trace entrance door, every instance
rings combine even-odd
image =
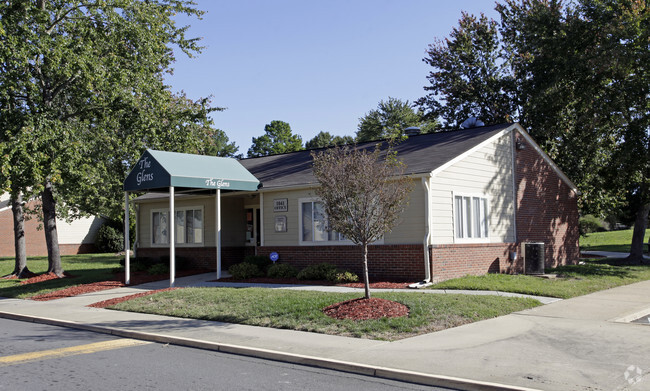
[[[260,208],[249,208],[245,209],[246,217],[246,244],[260,246],[261,242],[260,225]]]

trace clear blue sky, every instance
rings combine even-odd
[[[423,88],[427,84],[428,66],[422,62],[427,46],[437,38],[445,38],[456,25],[462,10],[478,15],[481,11],[489,17],[498,19],[493,0],[338,0],[321,1],[301,0],[244,0],[222,1],[197,0],[198,8],[207,11],[202,20],[179,18],[179,23],[191,25],[189,36],[202,37],[203,52],[197,57],[189,59],[183,53],[177,54],[174,75],[165,79],[174,91],[185,91],[190,99],[212,96],[212,105],[228,109],[213,114],[215,126],[223,130],[245,156],[252,139],[264,133],[264,126],[274,120],[289,122],[294,133],[301,135],[304,143],[321,131],[327,131],[335,135],[355,135],[358,120],[382,100],[393,97],[412,102],[425,94]]]

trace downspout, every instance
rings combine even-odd
[[[515,259],[509,259],[515,266],[518,257],[522,255],[519,252],[519,242],[517,222],[518,191],[517,186],[517,160],[516,156],[517,150],[517,139],[516,130],[512,131],[511,143],[512,141],[511,150],[512,179],[513,185],[513,226],[514,232],[515,254],[518,254],[514,257],[509,257]]]
[[[134,203],[135,215],[135,242],[133,246],[133,252],[134,258],[138,259],[137,258],[137,250],[139,246],[139,229],[140,225],[139,218],[139,210],[140,212],[139,204]]]
[[[426,287],[432,284],[431,281],[432,278],[431,273],[431,264],[429,246],[431,236],[430,227],[430,194],[429,177],[422,177],[422,184],[424,189],[425,215],[425,233],[423,243],[424,256],[425,278],[423,281],[409,285],[409,288],[417,289]]]

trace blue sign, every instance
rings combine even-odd
[[[275,263],[279,258],[279,254],[276,252],[271,252],[269,256],[271,261]]]

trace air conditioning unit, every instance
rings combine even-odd
[[[544,274],[545,270],[545,258],[544,243],[540,242],[529,242],[524,244],[524,270],[525,274]]]

